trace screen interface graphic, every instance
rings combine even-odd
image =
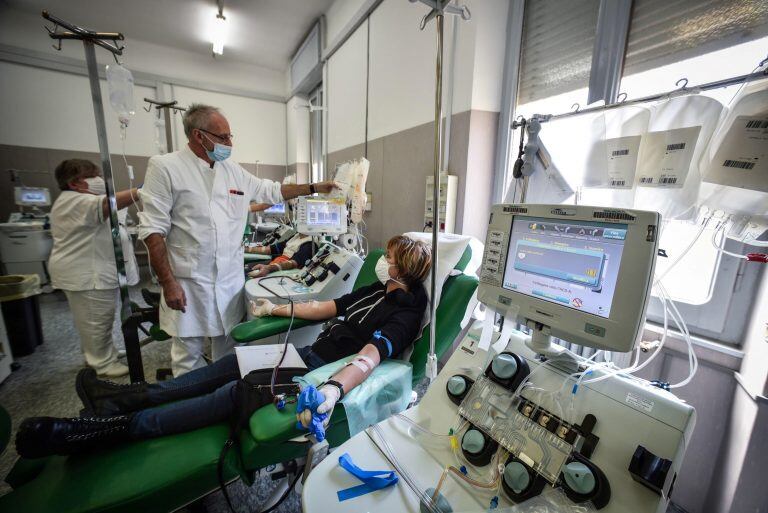
[[[504,288],[605,318],[609,317],[627,232],[627,225],[597,222],[556,220],[523,216],[514,216],[507,261],[504,273]]]
[[[279,203],[273,205],[265,210],[264,211],[265,214],[285,214],[285,204],[283,203]]]
[[[330,225],[336,226],[341,224],[341,207],[340,205],[324,201],[319,201],[307,200],[307,225],[321,225],[325,226]]]

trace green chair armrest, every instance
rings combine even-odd
[[[272,260],[272,258],[270,255],[266,255],[251,253],[244,253],[244,262],[266,262]]]
[[[307,432],[296,428],[296,404],[289,404],[281,411],[271,404],[262,407],[252,415],[249,424],[251,436],[257,444],[268,443],[277,443],[289,440]],[[336,407],[333,412],[330,424],[335,424],[346,421],[346,414],[343,407]]]
[[[232,329],[231,336],[237,343],[244,343],[262,339],[271,336],[282,333],[287,331],[291,321],[290,318],[271,316],[267,316],[258,318],[239,324]],[[297,329],[312,325],[321,322],[295,318],[292,329]]]

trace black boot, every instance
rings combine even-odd
[[[85,408],[84,415],[89,416],[112,416],[137,411],[151,406],[147,391],[148,384],[144,382],[123,385],[97,379],[96,371],[87,367],[78,372],[76,379],[76,391]]]
[[[72,418],[32,417],[24,420],[18,430],[15,441],[18,454],[25,458],[38,458],[53,455],[67,455],[85,451],[103,449],[131,439],[128,431],[132,415],[127,415],[112,417]]]

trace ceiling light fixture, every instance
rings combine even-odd
[[[223,55],[224,46],[227,34],[227,23],[226,18],[223,14],[223,0],[217,0],[218,8],[218,13],[215,20],[212,33],[212,51],[214,59],[218,55]]]

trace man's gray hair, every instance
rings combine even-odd
[[[201,104],[192,104],[185,110],[183,117],[183,125],[184,131],[187,137],[190,138],[193,129],[206,129],[207,127],[210,116],[215,113],[220,113],[219,109],[212,106]]]

